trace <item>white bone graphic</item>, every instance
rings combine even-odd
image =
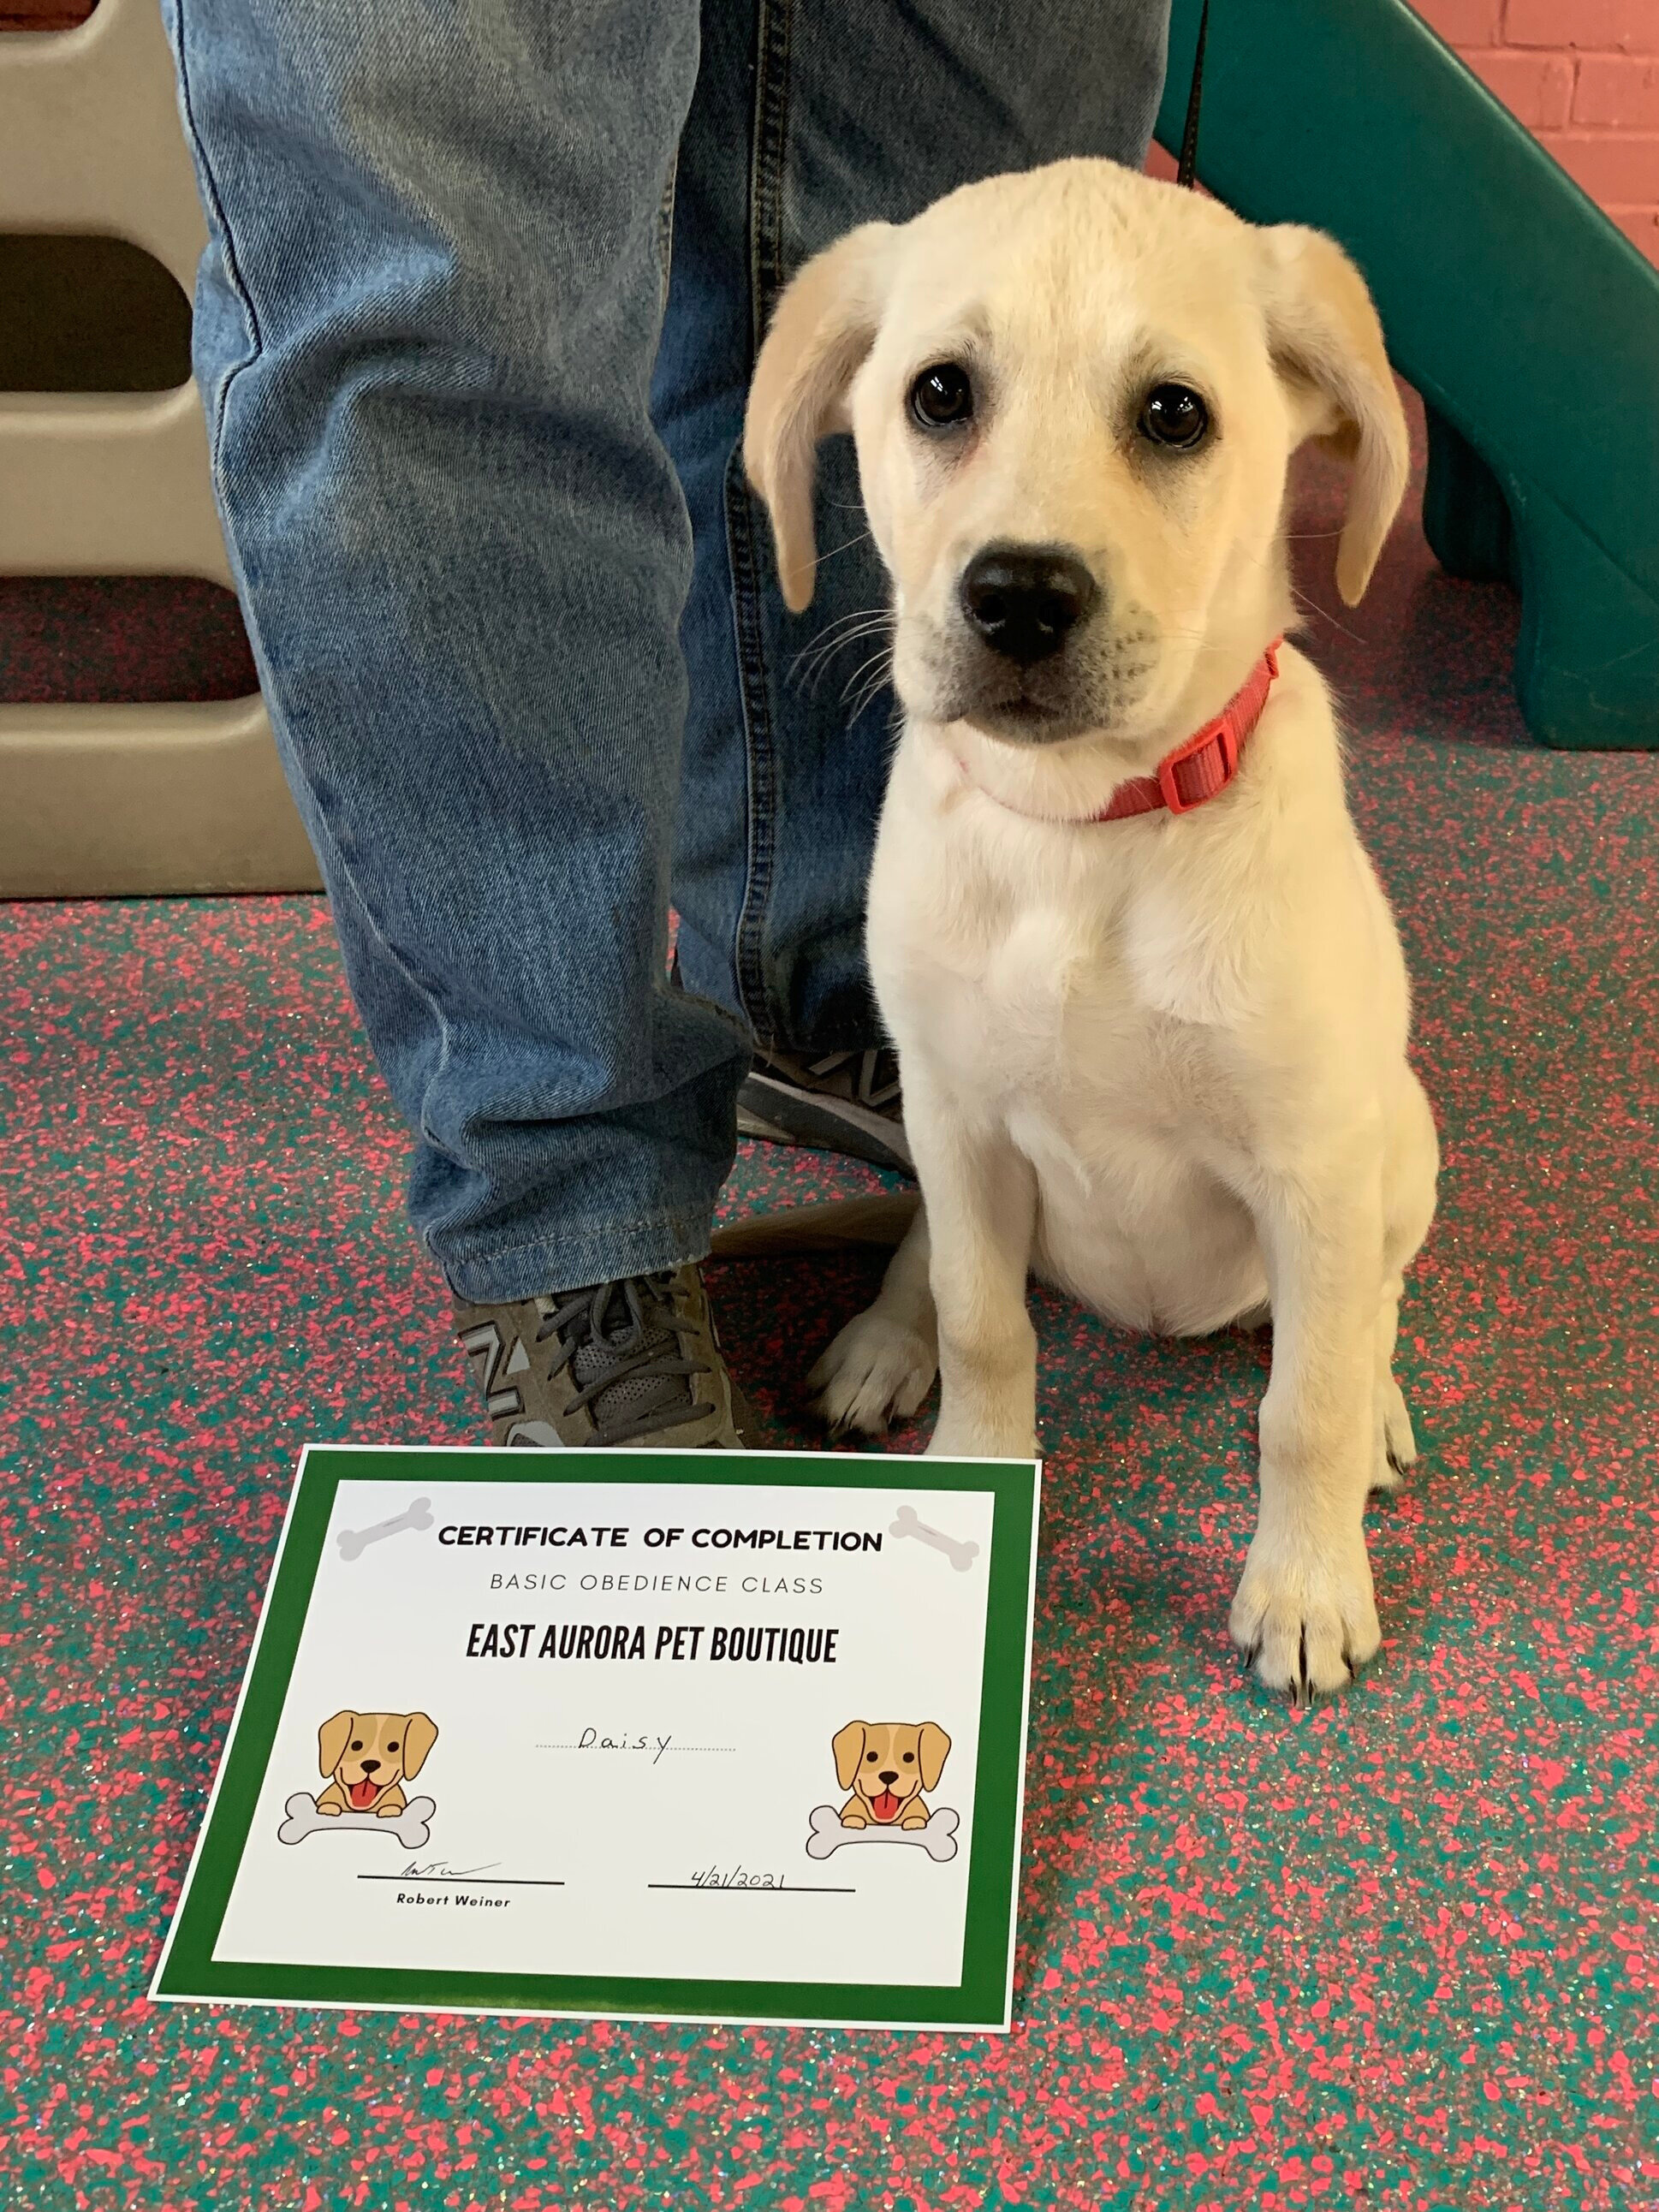
[[[313,1834],[345,1830],[389,1835],[396,1838],[405,1851],[420,1850],[429,1840],[429,1820],[436,1809],[434,1799],[425,1796],[410,1800],[401,1814],[382,1818],[372,1813],[343,1813],[333,1815],[319,1813],[313,1796],[300,1791],[289,1796],[284,1806],[285,1817],[277,1832],[279,1841],[294,1845]]]
[[[957,1571],[967,1571],[981,1549],[976,1541],[957,1540],[921,1522],[912,1507],[904,1504],[899,1506],[890,1532],[895,1538],[915,1538],[948,1556]]]
[[[903,1844],[921,1847],[936,1862],[948,1861],[957,1855],[959,1814],[951,1808],[937,1807],[921,1829],[903,1830],[896,1824],[873,1824],[865,1827],[843,1826],[837,1809],[828,1805],[815,1808],[811,1815],[811,1833],[805,1848],[809,1857],[821,1861],[842,1846],[868,1844]]]
[[[368,1546],[406,1529],[426,1530],[434,1525],[429,1498],[422,1497],[411,1502],[403,1513],[362,1531],[341,1531],[337,1540],[340,1553],[345,1562],[354,1561]]]

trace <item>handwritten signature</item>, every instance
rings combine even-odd
[[[447,1861],[436,1860],[422,1863],[411,1861],[402,1871],[401,1879],[431,1879],[444,1878],[459,1880],[483,1875],[493,1869],[501,1862],[490,1862],[469,1869],[455,1869]]]

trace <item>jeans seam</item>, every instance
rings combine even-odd
[[[740,442],[728,462],[725,500],[740,696],[744,721],[748,811],[745,881],[734,933],[733,959],[738,999],[757,1040],[770,1045],[785,1025],[781,1010],[774,1007],[766,977],[764,940],[775,865],[775,726],[772,712],[760,599],[767,573],[757,540],[755,504],[743,479]],[[792,0],[759,0],[757,23],[756,86],[750,185],[749,243],[752,366],[782,279],[782,184],[787,131]]]
[[[735,450],[728,465],[726,500],[729,556],[733,584],[733,618],[740,698],[744,726],[748,817],[745,880],[734,932],[734,964],[739,1000],[754,1035],[764,1045],[776,1041],[763,957],[766,912],[772,885],[775,843],[772,813],[775,801],[775,744],[758,595],[763,587],[750,495],[741,480],[741,453]]]
[[[782,200],[790,97],[789,70],[793,0],[758,0],[754,139],[750,178],[750,268],[751,319],[751,361],[757,356],[772,308],[783,287]]]
[[[210,473],[230,568],[244,614],[261,692],[276,727],[275,697],[248,575],[232,520],[222,462],[222,441],[234,385],[262,358],[264,349],[259,316],[240,272],[231,228],[195,116],[190,94],[185,14],[187,0],[177,0],[178,57],[181,106],[196,156],[203,192],[212,204],[227,278],[243,313],[250,343],[249,353],[224,376],[216,394],[210,439]],[[387,959],[428,1008],[440,1038],[438,1060],[426,1091],[447,1072],[452,1052],[452,1030],[437,1000],[392,942],[347,860],[317,793],[304,779],[288,777],[313,848],[326,841],[325,878],[331,866],[350,892]],[[433,1134],[423,1109],[418,1125],[421,1138],[446,1158],[448,1151]]]
[[[325,884],[331,871],[347,888],[386,958],[428,1009],[440,1040],[437,1063],[422,1087],[426,1096],[447,1071],[452,1054],[453,1031],[436,995],[397,946],[345,855],[321,801],[305,779],[288,777],[313,849],[326,845],[326,855],[319,848]],[[228,513],[222,501],[221,511],[228,556],[240,603],[246,614],[248,639],[269,713],[273,696],[260,627],[252,606],[252,597]],[[430,1128],[424,1100],[416,1127],[420,1138],[446,1159],[454,1156]],[[214,477],[216,493],[219,488],[219,472],[216,465]]]
[[[185,11],[193,0],[175,0],[179,105],[195,157],[195,165],[204,196],[210,202],[227,281],[243,315],[247,343],[246,355],[226,372],[214,393],[209,434],[210,476],[216,493],[221,490],[220,453],[226,411],[232,386],[243,373],[257,362],[264,350],[260,321],[242,275],[231,227],[196,116],[191,94]]]

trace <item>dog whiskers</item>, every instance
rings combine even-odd
[[[830,561],[872,539],[874,532],[866,529],[817,556],[817,565],[820,568]]]
[[[818,661],[853,637],[884,624],[885,617],[875,609],[860,609],[838,617],[819,632],[799,652],[791,665],[791,674]]]
[[[891,671],[891,654],[890,647],[885,647],[862,664],[842,690],[842,699],[844,703],[855,684],[860,687],[849,714],[848,726],[854,723],[890,680]]]
[[[1306,613],[1327,623],[1334,629],[1356,644],[1364,645],[1366,641],[1362,636],[1292,585],[1291,589],[1292,596],[1297,605]]]
[[[830,660],[844,647],[889,630],[890,617],[885,610],[860,609],[837,617],[803,648],[791,665],[788,675],[790,682],[807,682],[814,692]]]

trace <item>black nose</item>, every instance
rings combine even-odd
[[[1081,561],[1061,547],[999,544],[982,549],[965,568],[959,590],[963,606],[970,623],[993,648],[1024,667],[1054,654],[1061,648],[1070,633],[1092,612],[1100,597],[1095,580]]]
[[[896,1771],[884,1771],[879,1773],[878,1778],[884,1785],[890,1786],[899,1778]]]
[[[371,1774],[378,1771],[381,1763],[378,1759],[365,1759],[361,1761],[362,1771],[366,1775]]]

